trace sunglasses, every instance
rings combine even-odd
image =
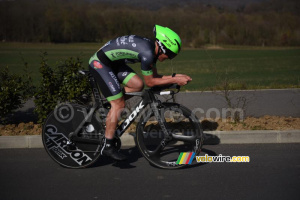
[[[172,59],[178,55],[176,54],[168,49],[167,49],[165,54],[167,55],[169,59]]]

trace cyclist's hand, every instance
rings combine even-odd
[[[176,78],[176,80],[177,84],[181,86],[182,86],[186,85],[190,80],[191,82],[191,78],[187,76],[179,76],[174,78]]]

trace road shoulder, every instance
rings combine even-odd
[[[272,130],[257,130],[253,131],[204,131],[205,135],[205,139],[204,144],[208,145],[225,144],[245,144],[268,143],[300,143],[300,130],[286,130],[282,131]],[[35,135],[33,136],[0,136],[0,149],[19,148],[43,148],[42,139],[40,135]],[[122,146],[135,146],[134,137],[135,133],[125,133],[121,138]]]

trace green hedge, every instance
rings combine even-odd
[[[2,123],[6,123],[8,119],[8,115],[14,110],[21,107],[33,94],[35,90],[35,88],[32,83],[32,79],[28,70],[28,67],[26,62],[23,75],[21,76],[10,72],[8,67],[3,68],[0,72],[0,122]]]
[[[84,95],[91,98],[91,90],[88,82],[86,77],[77,72],[85,67],[82,67],[82,61],[78,58],[70,58],[66,60],[57,66],[53,67],[49,66],[46,59],[47,53],[42,54],[42,60],[41,64],[40,71],[42,78],[40,85],[35,95],[35,103],[36,107],[35,111],[38,115],[39,122],[43,122],[46,118],[49,113],[54,109],[57,104],[64,102],[83,102],[82,96]]]

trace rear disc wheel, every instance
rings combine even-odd
[[[81,105],[75,104],[59,104],[54,111],[50,113],[43,126],[42,138],[44,147],[49,155],[54,161],[63,166],[69,168],[84,168],[89,166],[93,164],[100,156],[102,147],[101,142],[104,135],[104,130],[100,121],[100,118],[95,111],[90,122],[84,122],[84,120],[89,111],[87,107]],[[79,133],[80,137],[88,139],[92,139],[100,142],[98,144],[94,144],[79,142],[75,142],[70,141],[69,137],[70,133],[74,133],[80,125],[82,126]],[[72,144],[71,148],[67,144]]]

